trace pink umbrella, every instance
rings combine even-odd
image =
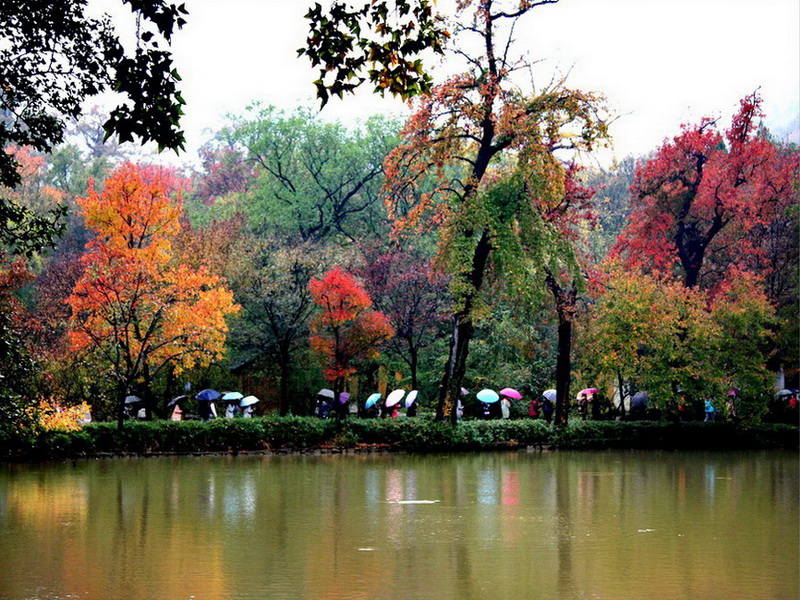
[[[595,394],[599,392],[600,391],[596,388],[586,388],[579,393],[579,395],[585,394],[589,395],[590,394]]]
[[[499,391],[499,395],[518,400],[522,398],[522,394],[516,390],[512,388],[505,388]]]

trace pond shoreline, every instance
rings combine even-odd
[[[263,418],[180,422],[165,421],[127,422],[121,431],[113,423],[92,423],[77,431],[45,431],[36,436],[0,446],[0,460],[27,461],[126,456],[172,456],[312,454],[423,453],[498,451],[603,450],[689,450],[720,451],[773,449],[800,450],[800,429],[795,425],[765,423],[754,425],[694,422],[670,423],[646,421],[576,421],[565,427],[554,427],[542,421],[523,419],[484,421],[464,421],[455,426],[427,418],[322,420],[312,417],[267,417]]]

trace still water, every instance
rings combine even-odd
[[[577,453],[557,452],[447,455],[360,455],[197,457],[111,459],[47,465],[0,465],[0,600],[64,599],[131,600],[447,599],[778,600],[798,598],[798,472],[798,454],[777,452],[718,454],[688,453]]]

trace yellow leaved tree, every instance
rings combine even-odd
[[[95,235],[82,259],[84,271],[68,300],[72,310],[70,344],[72,350],[89,352],[104,363],[117,391],[118,426],[122,427],[125,397],[138,387],[146,389],[157,375],[170,365],[178,372],[198,366],[206,366],[222,356],[228,328],[225,317],[238,311],[231,292],[203,266],[194,268],[180,261],[173,251],[172,242],[180,230],[181,194],[178,179],[170,172],[162,168],[125,163],[110,175],[100,193],[91,184],[87,196],[78,200],[86,225]]]

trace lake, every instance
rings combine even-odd
[[[800,464],[797,452],[680,453],[658,452],[566,452],[561,451],[432,455],[374,454],[120,458],[46,464],[0,464],[0,600],[96,599],[101,600],[242,600],[433,599],[786,600],[798,598]]]

